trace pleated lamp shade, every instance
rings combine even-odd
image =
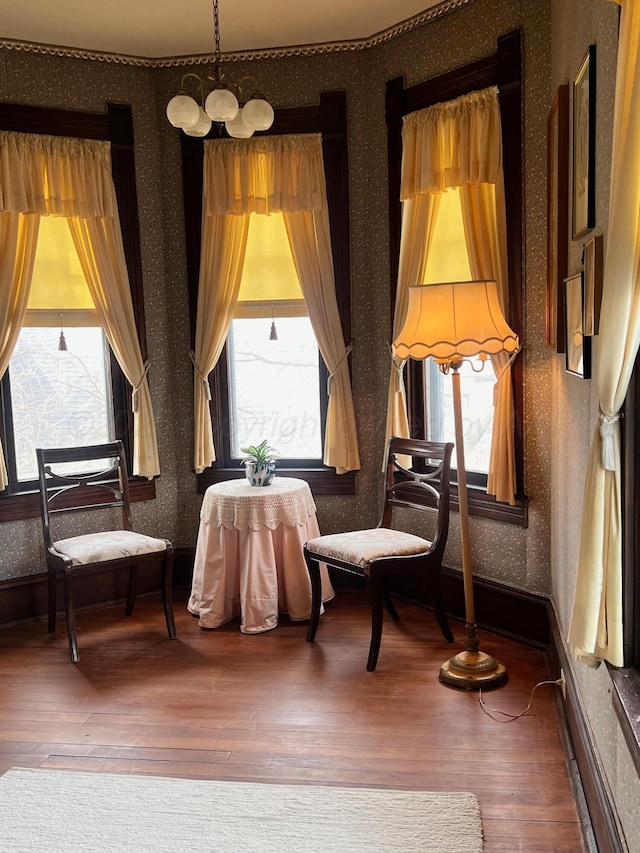
[[[428,284],[409,287],[409,296],[407,314],[402,329],[393,343],[393,354],[402,359],[412,358],[419,361],[431,356],[440,362],[453,362],[483,354],[490,355],[504,351],[513,353],[519,347],[518,337],[509,326],[500,309],[496,281],[466,281],[440,284]]]

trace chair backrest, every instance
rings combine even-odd
[[[122,529],[131,530],[131,520],[126,459],[122,441],[111,443],[79,447],[36,449],[39,483],[39,496],[44,536],[46,548],[51,544],[51,516],[58,513],[85,512],[89,510],[116,508],[121,511]]]
[[[450,507],[450,462],[454,444],[393,437],[389,441],[387,461],[383,511],[381,519],[381,526],[390,527],[392,519],[393,509],[397,506],[430,513],[437,512],[436,529],[432,538],[433,548],[431,553],[442,558],[448,534]],[[411,471],[398,462],[398,456],[413,456],[413,465]]]

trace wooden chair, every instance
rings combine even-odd
[[[389,593],[393,588],[408,583],[427,591],[434,606],[437,621],[446,640],[452,643],[453,637],[440,597],[440,570],[448,533],[450,496],[450,459],[454,445],[393,437],[389,443],[382,515],[377,528],[322,536],[306,542],[304,552],[312,587],[312,605],[307,641],[314,642],[319,620],[321,604],[320,563],[364,577],[370,598],[372,626],[367,671],[375,671],[381,643],[384,604],[394,621],[399,618]],[[431,540],[423,538],[391,528],[395,508],[406,508],[422,513],[435,514],[435,532]],[[413,456],[415,471],[400,466],[397,456]]]
[[[169,637],[175,640],[176,632],[172,606],[172,583],[173,545],[167,540],[136,533],[132,530],[126,461],[122,441],[112,443],[82,447],[36,450],[39,478],[39,493],[48,576],[49,609],[48,614],[48,630],[53,633],[56,623],[58,573],[63,575],[66,618],[71,656],[74,663],[79,661],[73,591],[73,580],[76,574],[129,567],[129,581],[125,615],[133,613],[136,594],[137,566],[145,562],[162,561],[162,589],[165,618]],[[118,529],[54,539],[50,519],[55,515],[101,510],[117,509]],[[77,524],[82,524],[80,515]]]

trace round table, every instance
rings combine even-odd
[[[264,632],[277,627],[279,612],[285,612],[293,622],[309,620],[311,606],[311,592],[308,572],[303,554],[303,545],[320,534],[313,497],[307,482],[294,478],[276,477],[268,487],[253,487],[244,478],[217,483],[207,489],[201,509],[192,588],[188,608],[203,628],[216,628],[239,616],[241,620],[240,631],[248,634]],[[322,600],[328,602],[334,595],[326,567],[322,565]]]

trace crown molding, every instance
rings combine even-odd
[[[319,55],[331,53],[359,51],[379,45],[470,4],[474,0],[444,0],[440,4],[382,31],[364,39],[349,40],[306,45],[251,50],[226,53],[221,56],[223,62],[231,62]],[[214,60],[214,54],[205,54],[162,57],[156,58],[125,55],[107,52],[30,42],[11,39],[0,39],[0,48],[36,54],[62,57],[149,68],[159,68],[189,66],[211,64]]]

